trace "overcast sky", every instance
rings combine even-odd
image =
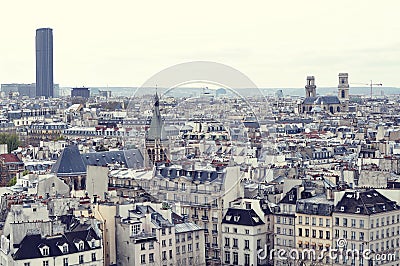
[[[54,43],[54,80],[62,86],[139,86],[155,73],[169,66],[193,60],[207,60],[226,64],[243,72],[260,87],[304,87],[306,75],[315,75],[317,86],[337,86],[339,72],[348,72],[350,82],[368,83],[370,79],[388,86],[400,86],[400,24],[399,19],[400,1],[320,1],[265,1],[131,1],[90,1],[36,1],[2,1],[0,5],[0,83],[22,82],[27,83],[35,82],[35,29],[42,27],[53,27]]]

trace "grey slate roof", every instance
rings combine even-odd
[[[151,121],[150,126],[147,132],[146,139],[149,140],[154,140],[158,139],[161,140],[165,140],[167,136],[162,119],[159,108],[159,101],[158,94],[155,95],[155,100],[153,114]]]
[[[264,223],[254,210],[250,209],[243,209],[229,208],[222,221],[222,224],[233,224],[247,226],[255,226],[264,224]]]
[[[62,152],[56,163],[55,163],[50,171],[58,176],[73,176],[82,175],[86,174],[87,165],[104,166],[115,163],[124,164],[126,167],[135,169],[144,167],[144,159],[142,154],[140,150],[136,149],[127,150],[121,151],[114,151],[96,152],[81,154],[77,146],[76,145],[72,145],[65,148]]]
[[[317,105],[324,104],[340,104],[340,101],[338,97],[336,96],[319,96],[317,97],[309,97],[304,99],[303,104],[319,104]]]
[[[58,246],[67,243],[68,245],[68,250],[67,254],[82,252],[78,250],[75,244],[78,239],[84,241],[84,251],[101,248],[101,247],[94,248],[90,247],[87,242],[93,239],[100,240],[100,239],[92,228],[90,228],[87,230],[67,232],[58,236],[48,237],[43,237],[39,234],[31,235],[26,235],[21,242],[17,251],[13,256],[15,260],[23,260],[39,258],[50,258],[60,256],[66,256],[62,252]],[[44,246],[49,246],[49,256],[43,256],[38,248]]]
[[[67,176],[82,175],[86,174],[86,166],[82,159],[81,155],[77,146],[76,145],[72,145],[65,148],[62,152],[56,163],[52,166],[51,173],[55,173],[58,176]]]
[[[341,213],[347,213],[368,215],[396,210],[400,208],[395,202],[390,200],[374,189],[371,190],[355,192],[346,192],[342,198],[337,204],[335,208],[334,212]]]

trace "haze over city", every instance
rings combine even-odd
[[[159,2],[151,1],[120,1],[116,3],[108,1],[67,1],[63,2],[45,1],[28,2],[1,2],[0,7],[3,11],[0,17],[2,39],[0,53],[0,83],[35,83],[35,55],[34,36],[36,28],[49,27],[54,30],[54,82],[64,86],[139,86],[153,74],[172,65],[193,60],[206,60],[227,64],[245,73],[260,87],[302,87],[307,74],[315,75],[317,86],[333,87],[337,85],[337,72],[348,72],[351,76],[350,82],[367,83],[371,80],[382,83],[386,86],[398,87],[400,83],[399,66],[400,57],[399,44],[400,28],[397,18],[400,5],[398,1],[373,2],[357,1],[260,1],[245,2],[219,1],[184,2],[178,1]]]

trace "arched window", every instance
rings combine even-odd
[[[333,114],[334,112],[334,108],[332,106],[329,108],[331,113]]]

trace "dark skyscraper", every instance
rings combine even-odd
[[[47,98],[54,97],[53,72],[53,36],[51,28],[41,28],[36,30],[36,96],[44,96]]]

